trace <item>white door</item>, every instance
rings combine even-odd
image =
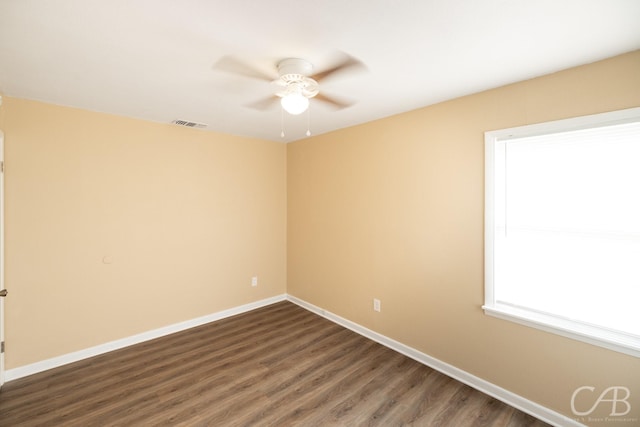
[[[4,133],[0,130],[0,296],[0,376],[0,388],[4,382],[4,299],[4,293],[7,293],[4,289],[4,188],[3,184],[4,170],[3,145],[4,147]]]

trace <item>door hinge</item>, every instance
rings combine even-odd
[[[3,341],[1,342],[0,343],[0,353],[4,353],[5,351],[5,342]]]
[[[0,163],[0,173],[3,173],[4,171],[4,163],[2,160]]]

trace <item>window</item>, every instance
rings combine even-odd
[[[640,357],[640,107],[626,110],[485,133],[485,306],[485,313]]]

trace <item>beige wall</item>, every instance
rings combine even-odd
[[[634,397],[633,410],[627,417],[640,419],[640,359],[483,315],[483,217],[484,131],[640,106],[640,51],[619,57],[435,105],[382,120],[288,144],[288,293],[385,335],[550,408],[571,416],[570,399],[575,388],[589,384],[601,391],[612,385],[629,386]],[[383,310],[376,314],[372,309],[372,298],[380,298]],[[592,417],[609,415],[603,404],[601,411],[593,412]]]
[[[6,285],[11,295],[6,306],[6,369],[10,369],[284,293],[286,289],[286,145],[225,135],[5,97],[0,118],[0,129],[5,131]],[[258,288],[250,287],[252,275],[260,276]]]

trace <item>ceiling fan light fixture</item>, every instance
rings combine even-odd
[[[281,98],[281,104],[283,108],[287,112],[292,115],[298,115],[306,111],[309,105],[309,99],[300,93],[298,92],[293,92],[286,95]]]

